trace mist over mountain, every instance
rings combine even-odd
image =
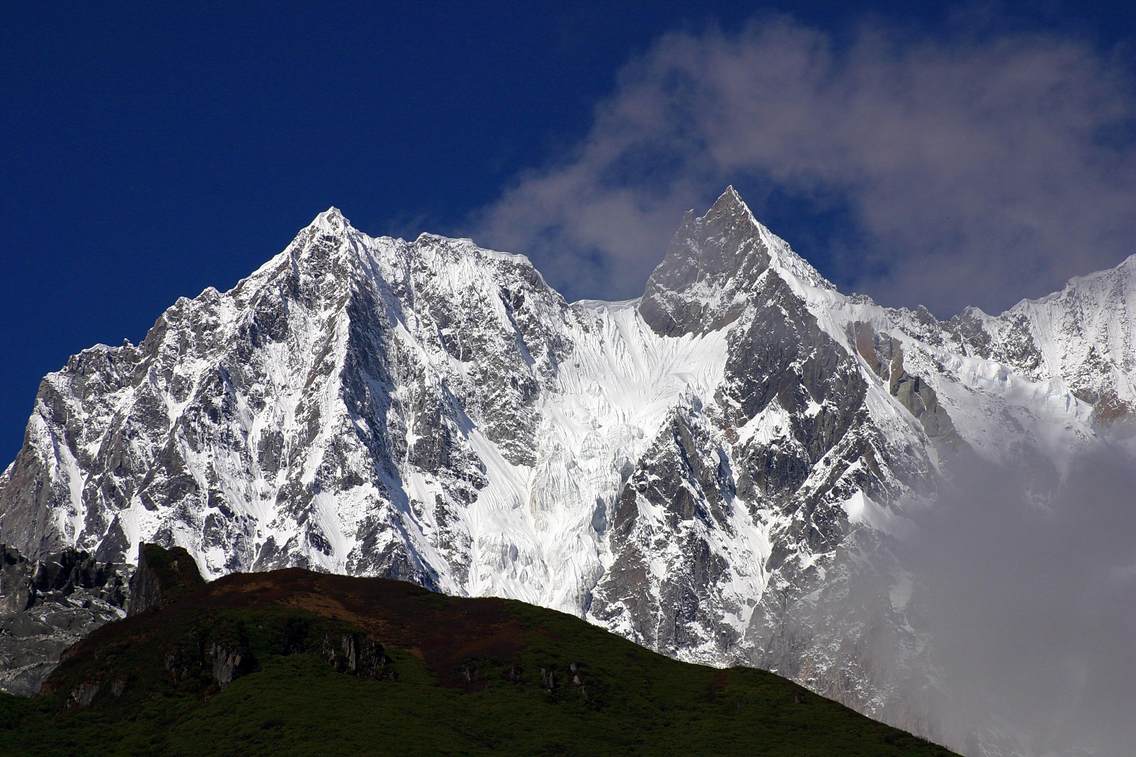
[[[935,717],[956,748],[966,754],[1125,754],[1136,741],[1136,727],[1127,716],[1136,706],[1136,695],[1131,686],[1136,664],[1130,641],[1136,631],[1136,572],[1132,539],[1136,523],[1132,502],[1136,471],[1130,451],[1109,444],[1071,457],[1059,484],[1039,497],[1036,472],[1024,466],[991,463],[969,453],[954,466],[954,476],[926,508],[910,513],[913,526],[894,546],[897,561],[910,579],[919,603],[920,621],[934,647],[935,674],[943,695],[935,707]],[[987,734],[966,733],[982,720],[993,725]]]
[[[994,316],[973,307],[944,322],[926,310],[884,308],[863,295],[843,294],[754,216],[731,187],[708,210],[684,217],[640,298],[568,303],[523,256],[483,249],[468,239],[370,237],[332,208],[321,214],[282,251],[227,293],[210,289],[163,312],[140,345],[92,346],[43,379],[19,454],[0,477],[0,540],[34,559],[72,545],[110,562],[132,562],[143,542],[184,547],[206,576],[297,566],[335,573],[402,578],[451,595],[510,597],[572,613],[673,658],[717,665],[750,664],[772,670],[867,714],[971,754],[1111,753],[1125,742],[1134,580],[1130,497],[1136,411],[1136,257]]]

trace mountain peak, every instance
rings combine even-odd
[[[663,259],[650,277],[640,308],[641,313],[658,333],[684,333],[713,327],[735,315],[742,300],[734,295],[751,287],[770,264],[770,249],[766,240],[767,232],[755,219],[740,195],[731,184],[718,198],[706,213],[698,217],[689,211],[673,238]]]
[[[732,183],[719,195],[707,213],[707,217],[723,215],[753,217],[752,212]]]
[[[766,270],[772,268],[780,278],[795,281],[797,287],[835,288],[806,261],[791,250],[787,243],[758,221],[735,188],[729,184],[705,214],[697,217],[689,210],[673,238],[666,254],[649,279],[639,309],[644,318],[658,333],[673,334],[717,328],[739,314]]]
[[[328,209],[318,214],[309,225],[309,228],[317,229],[325,233],[337,234],[342,232],[351,227],[350,223],[336,206],[330,206]]]

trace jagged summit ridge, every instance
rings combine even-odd
[[[644,319],[660,334],[675,335],[719,328],[735,320],[774,278],[798,286],[833,288],[814,268],[792,251],[789,245],[759,223],[735,189],[730,185],[703,216],[697,217],[689,211],[674,236],[664,257],[649,279],[639,307]]]
[[[1006,364],[1018,373],[1038,381],[1055,378],[1075,396],[1092,407],[1094,420],[1107,424],[1136,418],[1136,262],[1134,254],[1113,268],[1072,279],[1061,290],[1037,299],[1024,299],[996,317],[971,307],[950,321],[952,329],[962,338],[966,352]]]

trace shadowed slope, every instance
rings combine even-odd
[[[260,753],[296,754],[423,753],[703,753],[888,755],[949,754],[944,750],[866,718],[772,674],[750,669],[721,670],[672,661],[573,617],[510,600],[452,598],[397,581],[344,577],[288,568],[270,573],[231,575],[184,594],[167,605],[100,628],[69,651],[36,700],[0,697],[0,750],[7,754]]]

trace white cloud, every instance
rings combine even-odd
[[[837,197],[853,218],[857,253],[799,250],[808,257],[827,259],[827,269],[889,304],[924,304],[945,315],[968,303],[992,309],[1057,288],[1067,277],[1114,265],[1136,249],[1136,95],[1128,69],[1085,42],[1035,34],[914,39],[882,27],[864,26],[843,45],[828,34],[783,18],[753,22],[740,31],[669,34],[624,68],[612,95],[597,106],[591,132],[569,153],[521,176],[474,220],[476,237],[499,247],[527,251],[569,294],[627,296],[638,293],[687,207],[705,207],[727,183],[785,191],[799,197]],[[746,195],[759,217],[765,197]]]

